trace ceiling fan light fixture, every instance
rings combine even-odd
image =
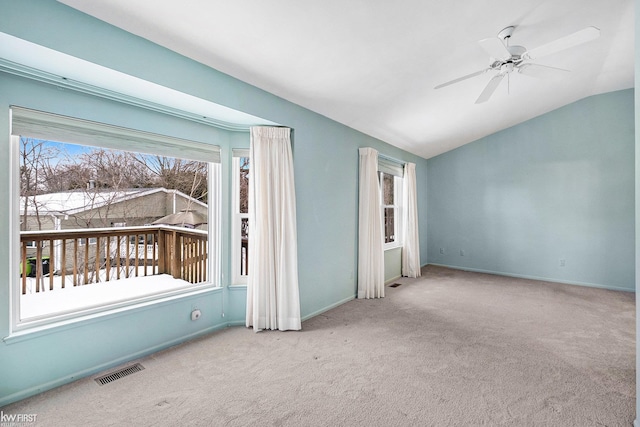
[[[512,45],[514,46],[507,46],[507,49],[511,54],[513,58],[521,58],[524,53],[526,52],[526,48],[522,46],[516,45]]]

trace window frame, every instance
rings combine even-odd
[[[402,203],[403,199],[402,195],[403,185],[403,178],[399,176],[390,173],[384,170],[378,170],[378,177],[380,197],[380,205],[383,228],[383,239],[386,241],[386,227],[384,226],[385,208],[392,208],[394,213],[394,241],[388,242],[383,242],[383,248],[386,250],[401,247],[402,245]],[[385,204],[384,195],[384,175],[390,175],[393,179],[393,184],[394,188],[393,193],[394,199],[393,204],[389,205]]]
[[[243,219],[249,220],[249,212],[245,213],[240,213],[240,182],[239,178],[240,168],[240,158],[249,158],[249,170],[251,170],[251,162],[249,153],[249,149],[233,149],[232,164],[232,201],[231,236],[231,248],[232,252],[231,261],[231,285],[246,285],[248,281],[248,274],[241,274],[241,262],[240,253],[242,244],[241,239],[241,224]]]
[[[85,320],[99,316],[117,313],[125,309],[131,309],[172,299],[187,297],[207,290],[221,288],[220,266],[221,262],[221,192],[222,170],[220,160],[221,146],[156,134],[134,129],[87,121],[82,119],[10,106],[9,113],[9,121],[12,130],[10,137],[11,194],[10,201],[11,214],[10,221],[11,229],[9,241],[11,250],[9,256],[12,281],[10,285],[10,334],[14,336],[34,332],[67,323]],[[88,305],[75,309],[50,313],[39,316],[22,319],[20,315],[20,299],[21,295],[19,275],[20,251],[20,173],[20,137],[13,127],[16,110],[26,112],[25,117],[32,113],[36,116],[60,117],[65,126],[74,121],[85,124],[92,123],[115,131],[122,129],[125,133],[124,142],[108,144],[81,142],[82,145],[100,147],[119,150],[131,150],[131,145],[123,143],[140,134],[141,149],[136,148],[136,152],[179,158],[191,158],[183,155],[183,147],[179,143],[184,140],[191,157],[199,150],[209,150],[217,154],[217,161],[213,160],[214,156],[205,161],[208,165],[208,189],[209,193],[208,208],[208,247],[207,280],[186,288],[179,288],[145,294],[125,300],[108,302],[98,306]],[[145,140],[151,141],[156,135],[158,139],[160,149],[150,151]],[[62,142],[78,144],[76,140]],[[42,139],[55,140],[60,138],[50,137]]]
[[[79,246],[85,246],[88,244],[89,246],[96,245],[97,241],[97,239],[95,238],[83,238],[79,239]],[[88,243],[87,241],[88,239]]]

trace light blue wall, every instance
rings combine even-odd
[[[429,223],[428,262],[460,268],[625,290],[634,290],[634,91],[626,90],[587,98],[428,160],[428,219]],[[560,266],[560,260],[565,260],[565,267]]]
[[[420,219],[421,260],[426,263],[426,161],[158,46],[74,10],[52,0],[13,1],[0,0],[0,31],[141,78],[229,107],[294,128],[294,162],[297,199],[299,276],[302,317],[306,318],[353,298],[356,292],[357,262],[357,182],[358,147],[368,146],[397,159],[416,163]],[[0,199],[10,198],[10,169],[7,149],[9,132],[8,105],[14,103],[28,107],[115,123],[215,143],[223,146],[223,231],[222,264],[225,275],[224,288],[164,303],[138,308],[80,323],[55,328],[23,339],[0,343],[0,407],[4,404],[227,325],[243,323],[245,288],[226,287],[229,274],[229,196],[230,148],[247,146],[246,135],[225,133],[128,107],[0,74],[0,141],[6,149],[0,151]],[[9,244],[0,244],[0,338],[9,336],[9,287],[14,283],[8,272]],[[8,234],[10,213],[6,203],[0,206],[0,230]],[[204,316],[197,322],[190,322],[189,314],[194,305],[202,310]]]
[[[226,326],[223,303],[227,290],[219,287],[187,297],[100,317],[69,326],[60,327],[18,338],[11,338],[0,345],[0,407],[5,400],[10,401],[100,370],[113,365],[157,350],[195,336]],[[0,151],[0,169],[2,174],[0,194],[6,201],[9,197],[10,168],[9,145],[9,105],[15,105],[150,131],[219,145],[226,151],[241,138],[248,138],[247,134],[229,132],[94,97],[9,75],[0,73],[0,134],[5,135],[3,142],[5,149]],[[0,263],[0,334],[4,339],[9,333],[9,285],[17,283],[8,275],[9,239],[4,238],[5,245],[0,245],[2,256]],[[2,229],[7,230],[10,212],[5,202],[0,209],[0,222]],[[197,322],[191,322],[189,314],[194,307],[200,308],[204,316]],[[222,198],[229,198],[225,187]]]

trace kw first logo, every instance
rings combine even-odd
[[[37,419],[37,414],[7,414],[0,410],[0,427],[16,426],[35,423]]]

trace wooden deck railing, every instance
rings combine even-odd
[[[35,279],[35,288],[31,292],[37,292],[70,286],[78,286],[127,278],[160,274],[169,274],[178,279],[182,279],[191,283],[199,283],[207,280],[207,235],[206,231],[159,225],[160,226],[127,227],[54,231],[21,231],[20,258],[21,289],[23,294],[27,293],[28,276]]]

